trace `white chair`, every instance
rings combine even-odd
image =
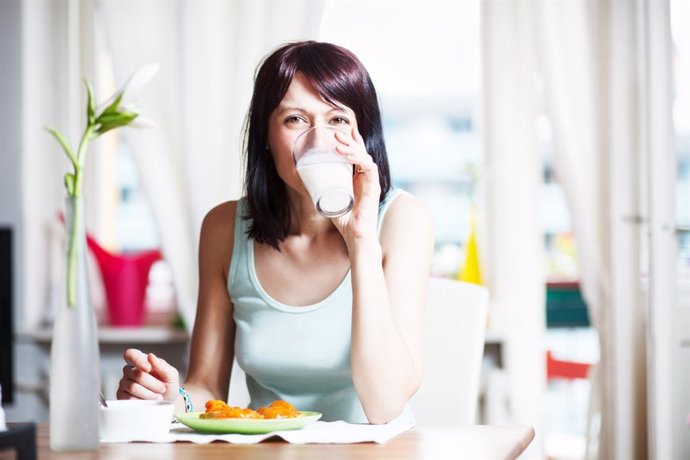
[[[429,283],[425,327],[423,358],[424,373],[421,386],[410,402],[418,426],[429,425],[443,425],[474,424],[476,420],[476,409],[479,392],[480,374],[484,343],[488,303],[488,290],[478,285],[440,278],[431,278]]]

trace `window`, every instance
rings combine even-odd
[[[353,1],[333,0],[326,3],[319,39],[343,45],[358,56],[370,72],[378,93],[382,110],[385,137],[390,160],[393,183],[415,195],[431,213],[435,227],[436,251],[434,274],[453,276],[459,271],[462,261],[462,247],[469,233],[471,209],[475,202],[475,184],[481,169],[481,151],[478,124],[480,95],[480,1],[447,2],[431,5],[422,1]],[[352,23],[357,23],[357,33],[353,33]]]
[[[154,217],[141,183],[138,168],[124,136],[122,136],[118,144],[116,159],[116,180],[115,185],[117,189],[118,201],[115,220],[116,230],[115,236],[119,251],[126,252],[160,247],[160,242]]]

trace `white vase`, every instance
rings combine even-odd
[[[87,450],[99,448],[99,412],[100,366],[96,318],[91,303],[88,280],[83,198],[71,199],[67,200],[67,209],[65,227],[67,229],[66,278],[67,283],[69,267],[70,235],[74,235],[75,276],[74,305],[68,306],[67,296],[63,296],[63,301],[59,302],[54,325],[51,352],[50,407],[50,448],[57,451]],[[76,233],[71,231],[74,226]]]

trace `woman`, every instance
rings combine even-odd
[[[386,423],[399,416],[420,384],[422,372],[421,348],[425,297],[433,247],[433,233],[429,216],[411,195],[392,189],[377,97],[366,69],[351,52],[335,45],[310,41],[286,44],[267,57],[257,73],[246,129],[246,197],[237,202],[226,202],[209,211],[202,224],[199,253],[199,298],[191,344],[188,377],[181,389],[177,370],[156,356],[129,348],[124,356],[127,361],[116,397],[175,400],[179,410],[203,407],[208,399],[226,400],[233,357],[245,371],[252,407],[265,405],[276,399],[288,400],[299,409],[323,412],[323,420],[344,420],[354,423]],[[356,200],[352,211],[332,220],[318,214],[294,166],[290,151],[297,135],[312,126],[334,126],[348,135],[338,134],[338,153],[354,165],[353,185]]]

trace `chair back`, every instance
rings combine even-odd
[[[478,285],[446,279],[431,278],[429,283],[425,325],[423,360],[424,373],[421,386],[410,402],[418,426],[471,424],[475,423],[486,323],[489,296],[486,288]]]

